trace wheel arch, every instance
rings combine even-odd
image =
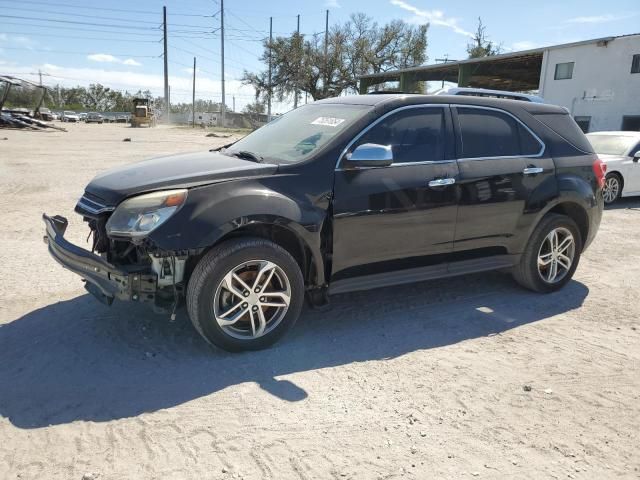
[[[577,224],[581,238],[581,242],[583,249],[589,237],[589,232],[590,226],[589,217],[586,209],[578,203],[571,201],[563,201],[550,208],[540,220],[545,216],[551,213],[564,215],[572,219]]]
[[[191,270],[208,251],[226,241],[238,238],[250,237],[267,239],[282,247],[291,254],[300,267],[306,286],[316,286],[324,284],[324,268],[321,253],[318,248],[314,248],[310,242],[304,238],[309,232],[302,226],[283,218],[274,217],[250,219],[246,217],[230,222],[219,229],[222,233],[198,255],[190,259]]]

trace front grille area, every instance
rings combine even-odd
[[[85,193],[80,199],[77,204],[75,210],[79,213],[86,216],[93,217],[98,216],[105,213],[112,212],[115,208],[101,203],[97,200],[95,198],[91,198],[90,194]]]

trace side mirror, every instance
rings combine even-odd
[[[633,156],[633,162],[636,163],[640,161],[640,150],[637,150]]]
[[[348,160],[349,164],[355,167],[382,167],[391,165],[393,162],[393,154],[391,146],[369,143],[358,146],[353,152],[347,154],[346,159]]]

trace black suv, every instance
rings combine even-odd
[[[206,340],[228,350],[257,349],[272,344],[294,325],[302,309],[305,294],[312,306],[326,305],[329,295],[495,269],[510,269],[518,283],[537,292],[557,291],[571,279],[580,257],[597,232],[603,209],[602,186],[606,169],[566,110],[556,106],[508,100],[454,96],[372,95],[328,99],[298,108],[233,144],[212,151],[159,158],[108,171],[92,180],[76,207],[93,232],[91,253],[65,241],[66,218],[44,216],[50,253],[56,260],[85,279],[87,290],[108,305],[115,299],[149,303],[172,315],[183,296],[193,324]]]

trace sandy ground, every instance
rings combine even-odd
[[[305,311],[294,331],[273,349],[235,356],[209,347],[197,335],[183,312],[174,324],[138,305],[103,306],[84,293],[80,280],[49,259],[43,240],[42,211],[70,217],[69,238],[82,245],[88,232],[72,209],[84,186],[99,170],[152,156],[212,147],[223,140],[205,138],[204,132],[163,128],[134,130],[122,125],[69,125],[69,133],[0,132],[0,479],[216,479],[569,478],[638,478],[640,474],[640,305],[638,298],[640,275],[640,200],[625,200],[605,214],[598,238],[583,258],[574,280],[561,292],[545,296],[521,290],[505,274],[493,273],[335,297],[329,312]]]

